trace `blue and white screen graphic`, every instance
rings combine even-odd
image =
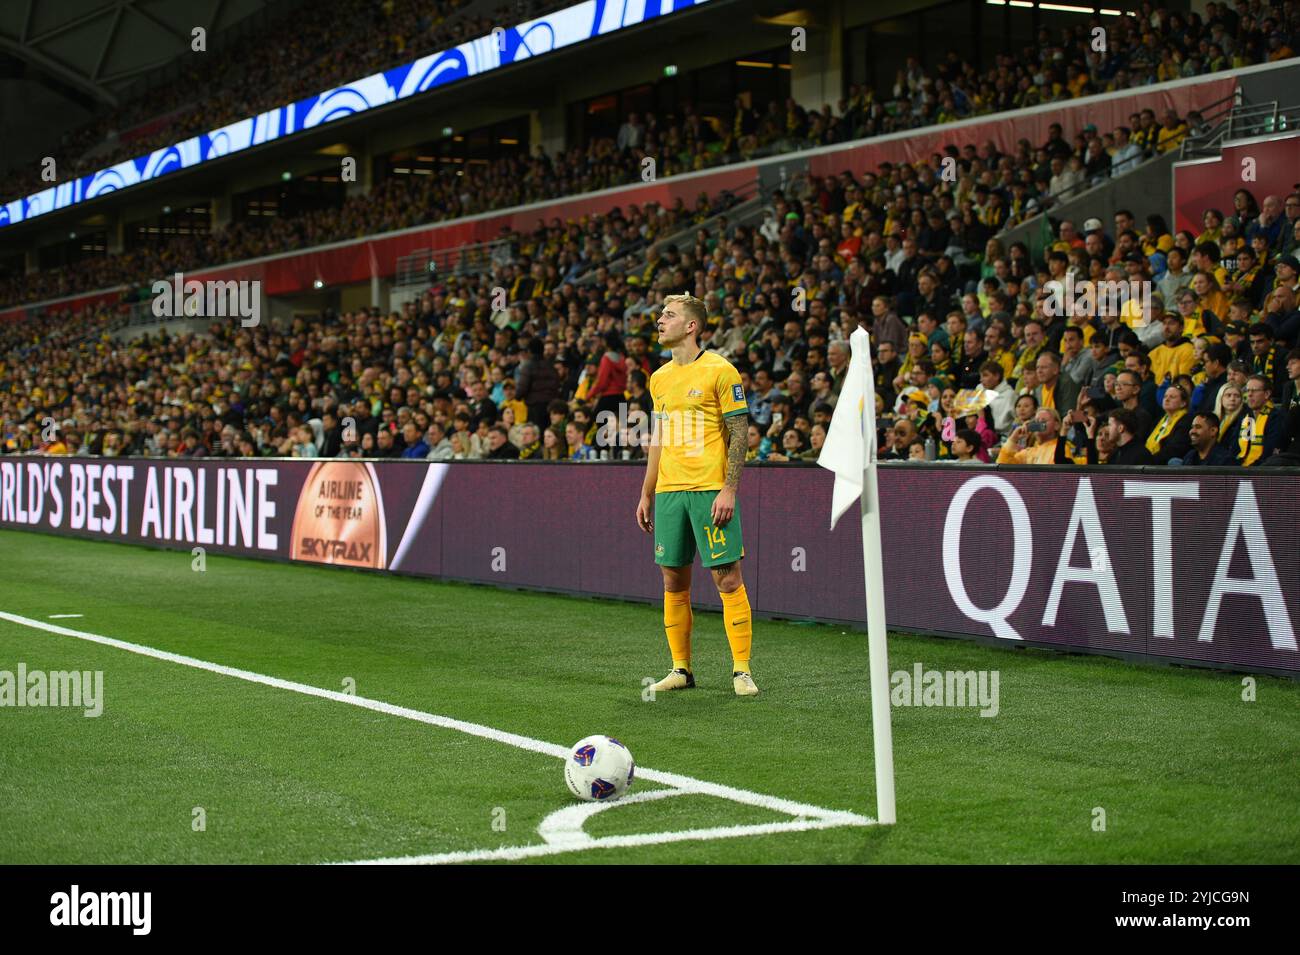
[[[698,6],[709,0],[589,0],[583,3],[484,36],[390,69],[183,141],[22,198],[0,203],[0,227],[15,224],[119,190],[415,95],[533,57]]]

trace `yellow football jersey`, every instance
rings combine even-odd
[[[702,352],[687,366],[669,362],[654,372],[650,379],[649,390],[653,401],[657,439],[661,448],[656,492],[722,489],[725,483],[727,444],[723,418],[747,413],[747,404],[739,374],[729,361],[711,350]]]

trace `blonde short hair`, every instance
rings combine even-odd
[[[697,322],[697,336],[705,328],[707,317],[707,307],[703,301],[689,293],[668,295],[664,300],[664,306],[675,304],[681,304],[688,320],[693,319]]]

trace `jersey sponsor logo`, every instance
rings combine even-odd
[[[734,401],[739,402],[744,402],[745,398],[742,384],[734,384],[732,391]]]

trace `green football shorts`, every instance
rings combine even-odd
[[[724,527],[714,527],[712,523],[712,505],[718,490],[661,492],[655,495],[654,519],[655,563],[666,566],[677,567],[692,565],[698,548],[704,567],[724,565],[741,559],[744,555],[741,527],[739,499],[731,520]]]

